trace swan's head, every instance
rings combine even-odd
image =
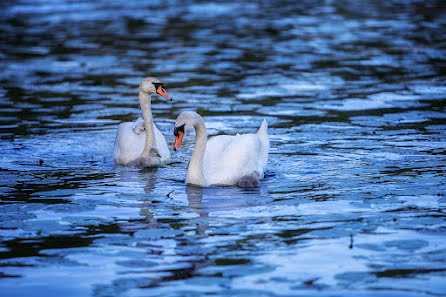
[[[162,82],[158,79],[154,77],[146,77],[141,83],[139,87],[139,88],[142,92],[150,95],[151,94],[156,93],[169,100],[172,101],[172,98],[168,95]]]
[[[176,152],[179,149],[185,133],[189,130],[194,127],[194,126],[201,118],[199,114],[195,112],[191,111],[187,111],[180,113],[175,123],[174,130],[175,140],[173,148]]]

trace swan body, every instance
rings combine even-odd
[[[153,121],[151,109],[151,94],[157,93],[167,99],[172,100],[170,96],[165,92],[164,86],[157,78],[149,77],[143,80],[139,87],[139,99],[142,112],[143,118],[139,118],[134,122],[129,122],[121,123],[118,127],[114,145],[114,162],[119,165],[130,166],[155,167],[161,166],[167,164],[170,159],[170,152],[165,138]]]
[[[267,163],[270,144],[269,141],[267,120],[264,120],[261,126],[256,134],[238,134],[234,136],[224,135],[212,137],[208,142],[205,125],[202,119],[197,113],[188,111],[180,114],[176,120],[174,133],[176,137],[174,145],[174,150],[178,150],[185,132],[193,127],[196,132],[196,141],[194,150],[188,168],[186,179],[186,183],[203,186],[218,185],[235,185],[241,187],[259,187],[259,179],[263,178],[265,168]]]
[[[114,156],[115,164],[127,166],[139,165],[138,162],[141,163],[141,156],[144,150],[146,140],[146,136],[144,126],[144,121],[142,118],[138,118],[135,122],[124,122],[119,125],[115,141]],[[164,136],[154,123],[153,124],[156,144],[153,145],[149,151],[150,161],[148,162],[154,166],[148,166],[149,167],[160,166],[168,163],[170,159],[170,152],[168,148],[166,140]]]

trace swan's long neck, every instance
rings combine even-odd
[[[151,95],[143,92],[139,89],[139,99],[143,117],[144,121],[145,133],[146,134],[144,150],[143,151],[142,156],[148,156],[151,147],[156,146],[156,142],[153,125],[153,118],[151,108]]]
[[[195,147],[190,161],[186,178],[186,183],[189,183],[199,185],[206,186],[206,180],[203,173],[203,162],[204,154],[206,149],[207,135],[205,125],[202,119],[200,117],[196,122],[194,126],[196,135],[195,142]]]

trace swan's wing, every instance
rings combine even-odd
[[[137,134],[134,132],[135,122],[126,122],[119,125],[117,131],[114,144],[114,160],[116,164],[122,165],[126,165],[140,156],[144,148],[145,137],[145,133]]]
[[[204,160],[204,173],[206,177],[211,184],[216,184],[220,183],[225,184],[232,184],[242,176],[251,174],[253,172],[258,170],[258,164],[261,145],[260,141],[257,135],[253,134],[242,134],[244,135],[228,136],[220,136],[212,138],[208,143],[209,145],[206,149]],[[258,174],[264,174],[262,172]]]
[[[227,148],[230,143],[234,141],[235,136],[223,135],[219,136],[217,136],[213,137],[207,141],[206,145],[206,149],[204,159],[204,164],[217,162],[218,163],[221,156]]]
[[[136,121],[132,123],[133,125],[133,131],[138,135],[144,132],[145,128],[144,126],[144,122],[143,118],[139,117]]]
[[[227,171],[231,170],[233,172],[231,174],[235,176],[237,171],[239,176],[248,175],[257,169],[257,163],[259,159],[260,148],[261,146],[259,138],[254,134],[243,134],[235,136],[233,141],[227,146],[224,153],[222,157],[223,166]]]

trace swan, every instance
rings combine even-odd
[[[205,187],[213,185],[234,185],[240,187],[259,187],[259,178],[263,178],[265,168],[267,163],[270,144],[268,133],[268,125],[265,119],[256,134],[238,134],[234,136],[224,135],[216,136],[207,141],[207,135],[204,121],[198,113],[190,111],[185,111],[180,114],[177,119],[174,128],[175,141],[173,148],[176,152],[179,149],[184,135],[189,129],[194,128],[196,133],[195,142],[195,147],[189,163],[186,179],[186,184],[193,184]]]
[[[160,80],[154,77],[148,77],[143,79],[139,87],[139,100],[143,118],[139,118],[134,122],[127,122],[121,123],[118,127],[114,145],[114,162],[119,165],[129,166],[158,167],[168,163],[170,159],[170,153],[164,136],[159,130],[153,121],[151,109],[151,94],[156,93],[171,101],[173,100],[167,93],[163,84]]]

